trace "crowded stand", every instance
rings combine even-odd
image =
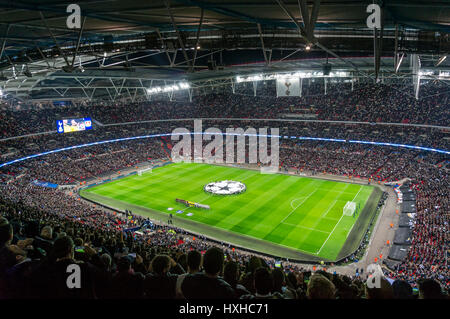
[[[284,0],[268,1],[173,0],[151,1],[0,1],[0,299],[3,316],[40,315],[92,315],[98,305],[100,317],[119,317],[160,315],[170,318],[275,318],[306,315],[308,306],[314,316],[343,314],[353,316],[406,316],[415,306],[433,302],[426,310],[436,312],[450,300],[450,86],[450,4],[441,0],[413,1]]]
[[[414,223],[412,240],[407,259],[392,268],[384,268],[385,277],[395,283],[373,290],[366,287],[361,277],[340,275],[323,269],[315,272],[310,279],[304,264],[286,261],[281,269],[275,267],[275,258],[213,241],[199,234],[192,234],[159,221],[149,221],[134,214],[131,220],[120,212],[110,210],[82,200],[76,193],[65,189],[43,187],[33,181],[52,183],[57,186],[78,185],[88,180],[130,169],[136,169],[138,164],[155,160],[170,160],[170,140],[158,137],[102,144],[68,150],[7,165],[0,169],[0,292],[2,298],[71,297],[104,298],[267,298],[306,299],[415,298],[412,288],[418,288],[421,298],[444,298],[450,287],[450,273],[446,262],[448,246],[449,200],[448,155],[394,147],[319,141],[280,139],[280,163],[282,170],[362,178],[382,183],[409,178],[417,197],[417,212]],[[323,85],[312,83],[305,90],[304,96],[292,98],[254,97],[247,93],[252,90],[246,85],[236,88],[236,94],[220,93],[194,97],[193,102],[152,101],[125,104],[92,103],[73,107],[6,111],[1,116],[0,122],[2,162],[46,151],[100,141],[152,134],[167,133],[180,126],[193,130],[193,118],[222,118],[203,121],[203,127],[231,128],[256,125],[249,118],[274,119],[283,118],[283,114],[297,114],[299,109],[319,120],[369,122],[374,123],[280,122],[268,120],[256,123],[260,127],[280,127],[280,135],[329,138],[396,143],[448,150],[448,132],[445,128],[393,125],[383,125],[378,122],[425,124],[443,126],[449,125],[448,94],[434,95],[433,87],[423,86],[430,96],[418,101],[406,94],[400,87],[358,84],[351,91],[348,84],[330,85],[326,95],[322,94]],[[73,259],[85,268],[90,277],[83,289],[75,295],[62,287],[60,268]],[[95,130],[68,135],[51,133],[39,135],[32,134],[54,130],[56,119],[88,116],[96,121]],[[124,230],[141,223],[149,225],[145,233],[129,235]],[[270,93],[273,88],[265,84],[260,89]],[[170,120],[154,123],[141,121]],[[238,123],[230,118],[244,118]],[[342,262],[352,262],[355,258],[351,257]],[[27,134],[33,135],[17,138],[9,138]]]
[[[280,135],[293,135],[297,136],[361,140],[379,142],[384,142],[405,144],[430,147],[440,149],[445,149],[447,145],[448,131],[443,128],[376,125],[364,124],[350,124],[310,122],[243,121],[225,120],[218,121],[203,120],[203,127],[218,127],[224,131],[230,127],[250,126],[259,127],[265,126],[275,128],[280,128]],[[181,127],[193,130],[193,121],[175,121],[171,122],[131,124],[103,127],[88,131],[73,133],[69,136],[58,134],[48,134],[28,136],[15,139],[0,140],[0,149],[3,162],[4,161],[56,149],[94,142],[144,135],[169,133],[175,128]]]
[[[82,200],[75,194],[64,190],[44,188],[30,183],[36,179],[61,185],[75,184],[108,172],[118,171],[152,159],[169,159],[162,140],[154,138],[97,145],[57,153],[3,167],[1,194],[1,227],[2,244],[0,262],[2,297],[11,298],[30,297],[147,298],[207,298],[337,298],[341,299],[374,298],[413,298],[412,288],[418,288],[421,298],[443,298],[450,285],[449,269],[445,262],[448,245],[448,155],[386,147],[316,141],[281,140],[280,163],[284,169],[366,178],[382,182],[397,181],[406,177],[412,180],[412,187],[417,193],[417,214],[413,231],[413,240],[406,260],[392,269],[385,269],[385,276],[395,283],[375,291],[366,288],[361,277],[345,276],[320,270],[314,273],[308,283],[303,279],[309,274],[302,263],[286,262],[282,269],[274,267],[275,259],[212,241],[198,234],[189,234],[185,231],[153,221],[147,233],[129,236],[123,231],[136,223],[146,222],[142,217],[133,216],[132,222],[119,212],[107,210]],[[447,148],[442,130],[419,128],[401,128],[402,135],[395,134],[399,129],[390,126],[374,134],[373,126],[354,125],[344,130],[341,126],[319,123],[287,124],[288,134],[349,138],[397,142]],[[48,135],[5,141],[8,148],[15,147],[19,152],[12,155],[25,154],[19,144],[32,138],[39,151],[47,150],[46,143],[52,138],[55,148],[100,140],[137,135],[147,126],[143,124],[96,129],[92,132],[73,133],[74,138],[69,142],[58,136]],[[83,263],[92,278],[77,297],[62,289],[58,269],[72,259]],[[192,127],[192,122],[157,124],[162,133],[180,126]],[[224,129],[231,123],[224,120],[210,122]],[[197,273],[202,258],[204,273]],[[155,290],[162,285],[164,293],[157,295]],[[129,258],[129,253],[136,253],[136,258]],[[182,277],[187,282],[177,286]]]
[[[127,122],[192,118],[279,118],[286,113],[295,114],[297,109],[305,109],[318,120],[402,123],[448,126],[450,115],[447,106],[450,97],[448,91],[436,95],[434,86],[430,86],[428,97],[417,100],[407,92],[408,88],[391,85],[356,84],[352,90],[348,83],[329,85],[325,96],[323,84],[312,84],[305,88],[305,94],[301,97],[277,98],[273,95],[254,96],[248,86],[237,87],[237,94],[222,92],[195,96],[192,102],[182,101],[147,101],[131,103],[87,102],[77,105],[61,107],[47,105],[40,108],[21,110],[5,110],[0,116],[0,138],[5,138],[55,130],[56,119],[83,117],[87,114],[102,124],[111,124]],[[423,88],[426,96],[428,85]],[[243,83],[250,87],[252,83]],[[266,84],[264,90],[269,89]],[[252,105],[257,105],[256,110]]]

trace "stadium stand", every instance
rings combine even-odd
[[[72,258],[85,262],[93,272],[92,291],[83,291],[84,297],[154,297],[151,286],[162,280],[171,287],[176,278],[187,270],[186,257],[191,250],[203,252],[217,246],[227,252],[227,260],[211,257],[215,267],[234,261],[243,275],[237,282],[249,292],[246,297],[294,298],[312,298],[317,294],[308,293],[315,281],[308,285],[300,279],[304,270],[301,264],[290,263],[284,266],[285,284],[276,293],[272,283],[276,274],[273,257],[251,256],[247,252],[214,243],[197,234],[194,242],[184,230],[154,224],[150,237],[137,235],[125,238],[121,231],[131,226],[128,220],[115,212],[107,212],[63,191],[33,185],[32,181],[39,180],[62,185],[78,183],[90,178],[129,167],[150,159],[167,158],[158,139],[147,139],[99,145],[57,153],[2,167],[3,185],[1,189],[3,225],[2,230],[3,246],[1,256],[3,297],[33,297],[42,296],[55,297],[52,292],[33,279],[43,272],[53,276],[48,267],[59,267],[59,259]],[[394,244],[408,244],[408,253],[391,252],[392,259],[401,261],[385,273],[388,277],[418,288],[423,280],[433,280],[441,284],[443,289],[448,289],[450,282],[448,270],[444,263],[448,215],[444,212],[448,204],[448,178],[447,173],[448,157],[435,153],[356,144],[350,145],[319,141],[302,141],[282,140],[280,159],[282,167],[341,175],[349,175],[367,178],[382,182],[393,182],[408,176],[412,181],[410,187],[416,194],[415,218],[404,223],[413,223],[413,227],[398,228],[406,232],[400,242],[394,239]],[[443,130],[413,127],[388,127],[375,133],[373,126],[314,123],[287,124],[289,134],[348,138],[417,144],[438,147],[446,147]],[[98,128],[91,132],[75,132],[71,141],[52,135],[39,135],[0,142],[2,149],[16,149],[5,160],[48,150],[50,139],[54,148],[113,138],[133,136],[148,130],[145,123]],[[335,286],[332,296],[342,298],[369,298],[360,277],[352,278],[324,272],[321,280]],[[215,269],[213,277],[218,279],[207,281],[201,278],[192,278],[201,283],[209,297],[221,297],[236,293],[236,282],[227,282],[217,276],[221,272]],[[146,105],[136,106],[130,121],[148,120],[153,117],[144,118]],[[184,118],[188,115],[174,110],[170,113],[170,102],[166,108],[166,118]],[[159,123],[159,132],[169,132],[181,122]],[[38,238],[46,225],[54,232],[44,241]],[[62,245],[66,249],[64,256],[55,256],[55,247]],[[231,98],[214,99],[217,109],[223,109],[218,101],[228,104]],[[80,242],[89,244],[82,254],[75,251]],[[212,122],[225,128],[230,123],[225,119]],[[130,261],[124,257],[129,252],[136,252],[138,257]],[[152,266],[164,259],[165,264],[158,270],[152,270]],[[405,112],[411,122],[418,122],[422,119]],[[106,289],[104,285],[128,287],[124,289]],[[112,118],[98,118],[102,123],[115,122]],[[21,147],[31,142],[38,147],[28,149]],[[407,200],[403,205],[407,213],[412,207]],[[361,103],[372,100],[366,95],[361,95]],[[61,117],[46,110],[48,118]],[[356,120],[341,114],[339,120]],[[320,114],[331,114],[325,106]],[[205,117],[202,109],[197,113],[192,114]],[[256,289],[261,285],[263,281],[268,287]],[[216,113],[210,110],[211,117],[218,117]],[[18,116],[14,121],[28,120]],[[164,104],[158,103],[155,108],[163,108]],[[211,293],[212,286],[217,288],[216,293]],[[134,216],[140,222],[144,222],[140,216]],[[396,130],[403,131],[402,135],[395,134]],[[161,279],[147,280],[148,276]],[[89,115],[96,117],[95,109]],[[419,140],[417,135],[427,135]],[[261,114],[267,114],[262,106]],[[239,116],[249,115],[242,111]],[[379,115],[373,114],[372,118],[377,119]],[[334,103],[329,109],[336,109]],[[132,268],[135,275],[129,275]],[[134,294],[127,294],[130,288]]]
[[[164,101],[132,103],[125,104],[121,103],[113,104],[94,102],[84,105],[62,108],[53,107],[36,110],[26,110],[6,111],[1,116],[0,138],[10,137],[55,130],[55,119],[69,117],[74,118],[89,115],[104,125],[117,123],[153,120],[193,118],[193,114],[202,118],[279,118],[283,113],[290,112],[290,108],[298,108],[307,107],[316,115],[318,120],[343,121],[384,122],[410,124],[422,124],[448,126],[449,110],[445,106],[450,98],[449,93],[440,94],[419,100],[414,99],[407,93],[408,87],[400,87],[383,85],[363,84],[356,86],[352,92],[349,86],[343,84],[328,87],[328,95],[323,96],[323,85],[315,85],[304,97],[282,98],[267,95],[254,97],[249,90],[243,89],[241,94],[232,94],[220,93],[197,97],[191,102],[174,102]],[[429,95],[438,89],[433,86],[427,89],[431,91]],[[258,105],[257,110],[252,105]],[[426,93],[427,85],[423,89]],[[391,98],[385,100],[386,95]],[[223,105],[227,106],[224,110]]]
[[[164,308],[161,300],[231,299],[233,303],[268,299],[329,300],[393,299],[405,318],[405,307],[397,300],[439,299],[448,301],[450,293],[449,241],[450,205],[450,92],[448,84],[450,80],[450,5],[444,1],[255,0],[82,1],[78,4],[55,0],[0,2],[0,299],[140,299],[146,302],[132,307],[118,302],[101,308],[114,311],[125,310],[128,318],[140,310],[153,317],[157,308],[168,318],[173,307]],[[201,119],[204,129],[279,128],[279,173],[362,185],[348,201],[353,208],[338,218],[314,217],[317,227],[322,218],[333,220],[331,232],[303,226],[304,218],[289,227],[293,234],[307,237],[313,231],[320,233],[322,248],[310,251],[310,261],[284,258],[208,236],[206,231],[193,232],[172,222],[178,208],[168,207],[168,222],[100,204],[80,196],[81,189],[136,174],[143,180],[162,166],[173,163],[171,133],[178,127],[193,131],[196,121]],[[35,311],[30,317],[52,314],[63,316],[79,307],[85,316],[93,314],[75,302],[61,312],[39,303],[36,308],[21,300],[12,315],[22,315],[27,308]],[[290,248],[300,255],[297,239],[284,234],[284,220],[301,205],[293,206],[299,195],[284,202],[291,212],[282,219],[279,234],[267,233],[254,241],[273,235],[281,238],[276,249]],[[266,205],[280,202],[269,196],[255,208],[255,215],[277,216]],[[217,196],[245,196],[250,190],[240,181],[242,194],[234,194],[217,179]],[[199,206],[212,213],[213,207],[181,196],[173,198],[194,210]],[[343,217],[352,221],[336,231],[345,243],[338,249],[331,236]],[[373,212],[366,225],[354,227],[367,206]],[[326,241],[339,258],[321,260]],[[81,282],[67,280],[68,267],[82,272]],[[379,316],[393,315],[388,308],[366,307]],[[261,161],[252,166],[233,163],[234,169],[261,169]],[[278,190],[287,193],[298,178],[280,176],[292,180]],[[336,314],[336,308],[313,304],[316,317],[327,307]],[[294,316],[303,316],[305,303],[296,303]],[[362,189],[377,189],[358,202],[357,197]],[[344,248],[358,227],[362,235]],[[361,315],[351,307],[346,308],[345,315]],[[228,236],[238,234],[231,229],[219,229]],[[297,246],[281,247],[287,238]],[[161,183],[152,185],[162,196]],[[377,287],[370,284],[371,279],[379,279]],[[346,192],[329,188],[322,192]],[[271,313],[272,317],[281,318],[283,313]],[[315,210],[307,206],[305,216]],[[304,196],[305,202],[316,190]],[[226,214],[234,209],[228,203]]]

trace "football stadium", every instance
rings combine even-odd
[[[275,318],[282,314],[270,309],[272,299],[308,300],[423,299],[448,300],[450,285],[449,251],[450,87],[450,4],[445,1],[242,0],[69,1],[0,1],[0,299],[26,300],[56,299],[145,300],[153,307],[167,308],[177,318],[188,314],[214,318],[228,315],[229,308],[208,308],[209,302],[227,300],[247,305],[241,316],[251,314],[258,298],[258,315]],[[298,304],[280,303],[283,309],[299,309]],[[167,307],[160,300],[170,300],[176,307]],[[206,306],[193,306],[200,299]]]

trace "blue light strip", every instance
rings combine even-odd
[[[426,151],[435,152],[443,154],[450,155],[450,151],[448,151],[432,148],[418,146],[402,144],[391,143],[379,142],[364,141],[354,140],[349,140],[348,143],[367,144],[385,146],[397,147],[413,149]]]
[[[338,139],[322,138],[306,137],[297,137],[297,139],[304,140],[315,140],[322,141],[339,142],[346,142],[346,140],[342,139]]]
[[[279,138],[305,140],[312,140],[332,142],[337,142],[361,144],[366,144],[382,146],[387,146],[405,148],[433,152],[450,155],[450,151],[443,150],[432,148],[411,145],[391,143],[366,141],[352,140],[325,138],[306,137],[269,135],[248,134],[228,133],[223,133],[223,135],[246,136],[274,137]],[[104,144],[133,140],[176,135],[187,135],[191,133],[165,133],[163,134],[159,134],[147,135],[115,139],[89,143],[67,147],[49,151],[24,157],[0,164],[0,168],[19,162],[34,158],[69,150]],[[202,135],[210,135],[215,133],[202,133]],[[193,134],[200,134],[198,133],[192,133]]]

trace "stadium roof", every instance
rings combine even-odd
[[[355,75],[378,78],[381,73],[414,75],[414,71],[403,57],[419,59],[422,69],[445,70],[450,69],[450,59],[443,59],[450,50],[450,3],[446,1],[406,1],[400,0],[379,2],[382,9],[382,32],[375,33],[365,25],[368,14],[365,7],[373,1],[333,0],[265,0],[249,1],[235,0],[221,1],[217,0],[105,1],[76,1],[81,8],[82,29],[67,29],[67,6],[73,1],[58,1],[52,0],[0,1],[0,87],[11,97],[26,100],[42,98],[70,98],[74,87],[86,97],[96,98],[87,90],[101,79],[104,83],[98,90],[125,88],[131,90],[169,81],[187,80],[195,83],[212,79],[233,77],[240,74],[288,71],[302,69],[320,70],[327,61],[334,69],[351,71]],[[312,44],[310,50],[305,49],[308,44]],[[49,88],[45,94],[40,93]]]

